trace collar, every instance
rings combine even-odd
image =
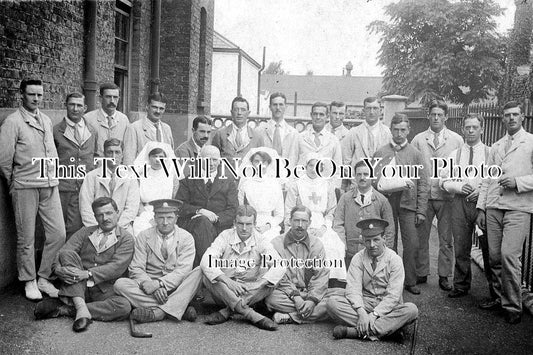
[[[25,109],[23,105],[22,106],[21,104],[20,109],[22,113],[35,119],[38,119],[39,115],[40,117],[40,113],[39,109],[36,109],[35,113],[32,113]]]
[[[109,115],[102,109],[104,108],[100,108],[101,114],[102,114],[104,118],[111,117],[114,119],[116,119],[117,110],[116,112],[116,109],[113,115]]]
[[[384,246],[384,250],[383,250],[382,254],[376,257],[378,263],[382,261],[386,253],[388,247]],[[369,255],[368,251],[365,248],[365,253],[367,257],[371,260],[373,259],[373,257]]]
[[[201,148],[196,142],[193,137],[191,137],[191,141],[195,149],[198,154],[200,153]]]
[[[83,117],[78,123],[75,123],[66,116],[65,117],[65,121],[67,124],[69,126],[74,128],[76,126],[83,128],[85,126]]]
[[[439,138],[440,139],[444,137],[445,133],[445,132],[447,129],[447,128],[445,125],[442,130],[437,134]],[[428,128],[428,132],[432,137],[437,133],[433,131],[432,132],[431,128]]]
[[[467,143],[464,143],[464,147],[465,146],[467,150],[469,150],[471,146],[475,151],[476,149],[477,151],[477,149],[482,147],[484,145],[482,141],[480,140],[478,143],[473,146],[468,145]]]
[[[507,135],[506,133],[507,139],[516,139],[520,137],[522,133],[523,132],[525,131],[523,127],[519,129],[515,134],[511,135],[507,133]]]
[[[399,145],[395,143],[391,140],[390,144],[393,149],[393,150],[398,151],[403,149],[407,146],[408,142],[407,138],[403,143]]]
[[[377,129],[378,129],[380,123],[379,119],[373,126],[370,126],[366,121],[366,120],[362,123],[365,125],[368,130],[373,131]]]
[[[161,120],[159,120],[155,122],[149,119],[147,115],[146,118],[146,119],[149,124],[155,128],[157,128],[157,126],[161,124]]]
[[[238,235],[236,230],[234,227],[233,230],[232,237],[229,243],[232,246],[237,246],[242,242],[243,242]],[[253,230],[251,235],[245,242],[244,240],[245,246],[246,247],[251,247],[251,246],[256,244],[256,240],[255,242],[256,237],[255,230]]]
[[[176,229],[174,228],[172,232],[167,235],[166,236],[166,237],[162,235],[156,227],[156,233],[159,237],[161,241],[165,239],[172,239],[175,233]]]
[[[330,123],[327,123],[325,127],[324,128],[324,129],[328,129],[330,131],[333,129],[335,132],[343,129],[344,127],[344,125],[342,124],[334,128],[332,127]]]
[[[281,130],[282,129],[285,127],[286,123],[284,119],[280,120],[280,122],[278,123],[273,120],[275,119],[270,119],[268,122],[268,123],[271,127],[275,129],[276,124],[279,124]]]
[[[296,239],[292,230],[291,228],[285,235],[284,240],[284,247],[287,248],[289,244],[294,244],[301,243],[305,245],[306,245],[307,249],[310,250],[310,239],[308,234],[306,231],[306,236],[301,240]]]

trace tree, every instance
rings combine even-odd
[[[501,15],[503,10],[491,0],[461,0],[457,1],[439,0],[402,0],[385,6],[385,14],[390,17],[390,22],[374,21],[368,26],[369,32],[380,34],[381,49],[378,54],[378,63],[384,67],[384,90],[390,94],[402,94],[413,99],[421,97],[427,99],[437,96],[442,96],[449,100],[467,105],[473,101],[487,98],[496,93],[504,73],[505,57],[505,45],[504,38],[496,32],[496,25],[495,17]]]
[[[311,69],[309,69],[307,70],[305,75],[308,76],[312,76],[314,75],[314,71]]]
[[[266,74],[271,74],[282,75],[289,74],[281,67],[282,65],[282,60],[275,62],[270,62],[264,72]]]

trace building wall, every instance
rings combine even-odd
[[[258,79],[258,68],[250,63],[243,56],[242,60],[241,71],[241,95],[247,99],[250,105],[250,111],[255,114],[257,110],[257,101]]]
[[[211,102],[211,111],[213,114],[230,115],[230,105],[233,98],[237,96],[238,64],[238,53],[213,52],[213,63],[212,74],[213,78],[211,88],[212,93]],[[247,99],[247,96],[242,95]]]

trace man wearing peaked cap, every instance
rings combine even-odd
[[[359,338],[375,340],[391,335],[418,317],[418,308],[413,303],[403,303],[402,295],[404,278],[404,271],[401,258],[393,251],[386,247],[383,235],[388,222],[381,219],[367,219],[357,223],[364,240],[365,248],[357,253],[353,258],[348,271],[346,291],[344,296],[332,296],[327,303],[328,314],[338,323],[343,325],[335,327],[332,335],[336,338]]]
[[[134,308],[130,318],[140,323],[158,321],[170,316],[173,319],[194,321],[196,317],[196,310],[188,305],[198,290],[202,276],[200,268],[192,269],[195,253],[194,239],[190,233],[176,225],[177,214],[182,204],[180,200],[166,199],[161,199],[150,202],[154,207],[154,218],[156,226],[142,231],[135,240],[135,251],[133,259],[129,267],[129,278],[122,278],[117,281],[114,286],[116,293],[128,299]]]

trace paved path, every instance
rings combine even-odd
[[[208,326],[201,323],[205,316],[200,316],[196,323],[164,321],[159,323],[141,325],[142,329],[153,333],[154,337],[150,339],[135,339],[129,336],[129,329],[126,322],[108,323],[94,322],[86,333],[78,334],[71,331],[72,320],[67,318],[33,321],[33,304],[22,297],[22,290],[12,289],[0,296],[0,354],[193,354],[245,354],[249,353],[336,354],[364,353],[369,354],[400,354],[409,352],[409,341],[405,345],[388,342],[372,342],[346,339],[342,340],[333,340],[331,333],[334,325],[327,323],[304,325],[285,325],[275,332],[262,331],[239,320],[234,320],[218,326]],[[533,316],[525,314],[521,324],[508,326],[497,313],[478,310],[474,305],[488,295],[485,279],[479,269],[474,265],[474,283],[471,293],[466,297],[459,299],[449,299],[446,294],[438,288],[435,272],[436,258],[436,239],[433,231],[431,239],[432,271],[428,284],[422,285],[422,294],[416,297],[405,292],[404,299],[418,305],[421,314],[416,354],[533,354]]]

